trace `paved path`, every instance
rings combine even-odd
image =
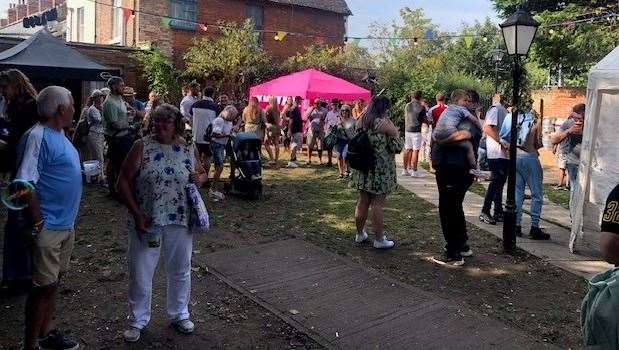
[[[206,264],[210,271],[227,283],[309,335],[327,348],[348,349],[477,349],[497,348],[506,349],[538,349],[553,348],[497,321],[480,315],[461,305],[438,297],[370,270],[301,240],[293,239],[216,253],[194,258],[198,264]]]
[[[534,241],[526,238],[530,224],[530,219],[529,215],[524,215],[522,226],[525,237],[517,239],[517,246],[522,249],[558,267],[588,279],[595,274],[613,267],[601,259],[599,251],[598,236],[593,234],[586,235],[585,240],[577,242],[577,251],[573,254],[569,252],[568,245],[570,235],[569,228],[569,211],[559,206],[545,203],[542,214],[542,225],[552,237],[550,241]],[[421,198],[433,204],[438,206],[438,193],[435,180],[431,173],[422,178],[398,177],[398,183]],[[465,215],[468,222],[502,239],[502,225],[489,225],[481,223],[478,218],[483,202],[483,197],[468,191],[465,199],[464,206]],[[546,222],[544,218],[551,218]],[[402,169],[397,169],[399,174]],[[527,202],[524,209],[528,207]]]

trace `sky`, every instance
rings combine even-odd
[[[440,29],[444,31],[456,31],[461,28],[463,23],[474,23],[475,20],[482,21],[489,16],[493,22],[498,23],[497,15],[492,6],[491,0],[347,0],[348,5],[354,15],[349,17],[348,32],[348,36],[367,36],[369,25],[375,22],[389,24],[395,19],[399,18],[399,10],[404,7],[417,8],[422,8],[426,16],[432,19],[435,24],[439,25]]]

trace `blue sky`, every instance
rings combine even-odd
[[[476,20],[483,21],[486,17],[490,17],[495,23],[498,22],[497,15],[493,8],[490,0],[346,0],[354,16],[349,17],[348,32],[349,36],[364,36],[368,35],[368,28],[370,24],[375,22],[388,24],[393,20],[399,18],[399,9],[407,6],[411,8],[423,8],[426,15],[428,17],[444,31],[456,31],[461,27],[463,23],[472,23]]]

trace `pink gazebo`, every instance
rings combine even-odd
[[[269,96],[274,96],[278,97],[278,101],[281,105],[287,96],[301,96],[304,100],[308,102],[318,98],[329,100],[336,98],[345,101],[353,101],[357,99],[363,99],[367,102],[371,97],[370,91],[349,82],[314,69],[309,69],[272,80],[250,88],[250,97],[258,97],[259,101],[266,102]]]

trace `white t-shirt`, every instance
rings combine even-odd
[[[208,142],[204,141],[204,136],[209,126],[217,116],[216,110],[217,106],[211,98],[206,97],[202,100],[195,103],[190,107],[190,111],[192,123],[192,133],[194,142],[200,144],[207,144]]]
[[[325,133],[328,133],[331,128],[338,123],[339,119],[339,112],[329,111],[326,116],[325,120],[325,124],[324,127]]]
[[[190,120],[191,116],[190,111],[193,104],[199,100],[195,97],[188,95],[184,97],[183,98],[180,104],[180,110],[183,116],[184,117],[188,120]]]
[[[485,120],[485,125],[492,126],[496,128],[498,134],[500,130],[507,112],[503,106],[499,105],[495,105],[487,112]],[[509,157],[507,151],[501,147],[501,144],[493,139],[487,135],[486,139],[487,159],[508,159]]]
[[[233,123],[225,120],[221,116],[214,119],[212,123],[214,128],[212,130],[213,134],[217,134],[226,135],[223,137],[218,137],[212,136],[212,142],[225,145],[227,142],[231,133],[233,127]]]

